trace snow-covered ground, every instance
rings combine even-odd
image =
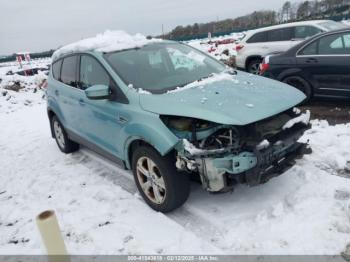
[[[21,70],[17,62],[1,63],[0,66],[0,113],[8,113],[13,112],[22,108],[38,104],[44,103],[43,96],[44,98],[44,93],[41,87],[43,83],[47,76],[42,72],[36,75],[32,76],[21,76],[16,74],[12,75],[5,75],[10,71],[15,72]],[[43,68],[50,64],[51,60],[49,57],[44,59],[33,60],[31,64],[24,65],[24,69],[31,67]]]
[[[220,44],[220,41],[228,40],[232,40],[236,41],[244,36],[244,33],[231,33],[233,34],[218,37],[199,39],[194,40],[186,41],[186,43],[210,55],[219,60],[223,60],[224,61],[228,60],[231,56],[235,56],[237,54],[236,49],[236,44],[234,43]]]
[[[339,254],[350,241],[350,123],[333,126],[322,120],[314,120],[312,128],[302,139],[309,140],[314,152],[298,161],[297,165],[284,174],[263,185],[255,187],[238,186],[233,193],[211,194],[204,192],[198,184],[193,182],[191,196],[183,207],[167,215],[155,212],[148,207],[138,194],[130,173],[86,149],[67,155],[62,154],[50,134],[43,92],[39,89],[34,93],[36,83],[33,79],[28,86],[18,92],[8,91],[13,98],[7,100],[0,96],[0,211],[0,254],[41,254],[45,253],[35,222],[36,214],[51,208],[56,211],[67,248],[71,254],[255,254]],[[28,105],[23,102],[25,97],[32,100]],[[0,83],[0,92],[5,91]]]

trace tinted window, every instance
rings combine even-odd
[[[279,29],[268,31],[268,41],[287,41],[292,39],[292,29],[290,28],[282,28],[284,29]]]
[[[62,61],[61,59],[57,61],[52,65],[52,70],[53,78],[57,80],[61,79],[60,78],[60,75],[61,71],[60,73],[61,69]]]
[[[348,34],[343,35],[344,44],[345,48],[350,48],[350,33],[346,33]]]
[[[250,37],[247,41],[247,43],[252,43],[267,42],[267,32],[259,32],[261,33],[257,33]]]
[[[323,37],[319,40],[319,54],[325,55],[330,54],[344,54],[345,49],[344,46],[343,39],[342,35],[336,34],[335,35],[331,35]]]
[[[93,57],[84,55],[85,56],[81,56],[80,73],[80,81],[79,85],[81,89],[85,89],[91,86],[96,85],[103,85],[110,86],[110,78],[107,72],[106,71],[99,62],[95,59]]]
[[[298,26],[296,27],[295,28],[295,33],[294,38],[299,39],[303,39],[317,34],[323,31],[313,26]]]
[[[76,87],[77,85],[76,75],[77,63],[77,56],[71,56],[64,58],[62,65],[61,76],[61,81],[66,84],[71,86]]]
[[[304,48],[300,53],[300,55],[316,55],[317,53],[317,49],[318,41],[314,41],[316,42],[313,42]]]

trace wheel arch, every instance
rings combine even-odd
[[[252,55],[248,56],[245,62],[245,70],[248,70],[248,66],[251,61],[255,59],[259,59],[261,60],[264,58],[260,55]]]
[[[49,120],[51,135],[52,138],[54,138],[54,133],[52,123],[52,119],[55,115],[57,117],[56,113],[50,108],[48,108],[47,111],[48,116]]]

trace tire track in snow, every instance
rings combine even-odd
[[[78,152],[72,154],[71,157],[74,161],[83,165],[95,173],[108,179],[128,192],[133,195],[138,194],[137,188],[133,179],[132,173],[123,169],[113,162],[85,148],[81,148]],[[165,216],[191,232],[199,238],[207,242],[219,250],[224,251],[225,242],[223,241],[224,237],[223,229],[219,228],[206,219],[202,215],[194,213],[191,207],[190,198],[185,205],[170,213],[165,215]]]

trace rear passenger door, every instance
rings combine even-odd
[[[292,41],[293,35],[293,28],[291,27],[287,27],[289,28],[284,28],[272,30],[268,31],[268,43],[267,48],[270,52],[270,53],[287,51],[295,42]]]
[[[64,58],[62,62],[60,79],[61,83],[59,87],[55,92],[55,96],[57,97],[64,120],[64,123],[66,130],[76,132],[79,128],[79,98],[84,94],[81,90],[77,88],[77,69],[78,55],[72,55]]]

